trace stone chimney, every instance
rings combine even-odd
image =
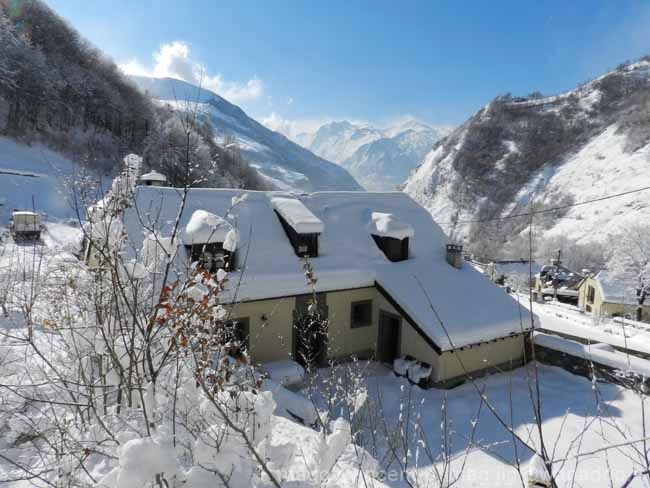
[[[462,266],[462,252],[463,248],[462,245],[452,244],[446,244],[446,259],[449,264],[454,267],[460,269]]]

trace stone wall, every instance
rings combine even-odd
[[[535,345],[535,356],[536,360],[544,364],[560,367],[571,373],[585,377],[593,381],[595,375],[596,381],[616,384],[646,394],[650,393],[650,379],[637,374],[621,371],[609,366],[593,362],[586,359],[537,345]]]

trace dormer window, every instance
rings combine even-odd
[[[399,239],[395,238],[378,236],[373,234],[372,236],[378,246],[390,261],[395,262],[407,260],[409,256],[408,250],[409,244],[409,238]]]
[[[396,262],[409,259],[409,239],[414,236],[414,229],[409,223],[399,221],[393,214],[386,213],[374,212],[371,215],[371,221],[368,226],[370,232],[375,242],[379,248],[384,254],[389,261]]]
[[[192,263],[196,263],[204,270],[214,273],[219,269],[230,270],[236,269],[236,262],[237,232],[227,221],[216,215],[203,210],[197,210],[192,215],[183,233],[183,241],[189,258]]]
[[[220,241],[215,243],[198,244],[184,245],[192,263],[197,262],[199,267],[211,273],[216,273],[219,268],[228,271],[236,269],[236,253],[224,249]]]
[[[275,197],[270,200],[274,210],[293,248],[296,255],[300,257],[317,257],[319,253],[319,236],[324,230],[324,223],[310,211],[301,201],[294,198],[280,197]]]

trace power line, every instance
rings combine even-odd
[[[513,219],[515,218],[540,214],[548,213],[597,202],[649,190],[650,186],[641,188],[620,193],[601,197],[576,203],[529,212],[507,215],[509,216],[486,218],[482,219],[466,220],[454,222],[448,222],[438,223],[441,225],[450,225],[496,221]]]

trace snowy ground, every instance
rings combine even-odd
[[[386,485],[397,488],[409,486],[396,459],[406,459],[409,482],[414,486],[438,487],[438,475],[460,487],[499,487],[522,486],[516,465],[518,458],[524,470],[533,453],[521,444],[513,442],[513,437],[489,410],[486,401],[526,444],[539,448],[539,437],[533,421],[534,414],[530,399],[530,377],[534,371],[531,366],[493,375],[478,381],[476,385],[466,384],[451,390],[422,390],[395,376],[382,366],[371,363],[354,365],[354,371],[364,373],[357,393],[365,388],[368,395],[346,400],[355,403],[366,398],[364,407],[359,410],[361,429],[358,442],[377,459]],[[559,486],[620,487],[629,475],[642,468],[642,443],[601,450],[609,446],[625,444],[644,436],[642,398],[636,393],[611,384],[596,383],[554,367],[539,366],[544,440],[553,460]],[[354,466],[358,453],[344,443],[338,448],[335,430],[324,445],[320,433],[282,417],[273,416],[270,421],[269,457],[291,479],[307,479],[324,464],[334,466],[325,486],[365,486]],[[39,266],[43,287],[38,294],[46,305],[54,306],[47,293],[54,293],[61,276],[69,276],[79,265],[70,253],[78,237],[79,229],[63,224],[49,224],[41,244],[13,244],[10,240],[1,245],[0,270],[10,268],[19,272],[13,279]],[[618,337],[571,307],[552,303],[534,307],[543,326],[605,334],[613,338]],[[10,445],[15,439],[17,418],[0,407],[0,454],[14,455]],[[348,377],[323,369],[315,379],[321,401],[316,402],[323,414],[327,410],[324,400],[327,388],[342,389]],[[44,327],[38,327],[38,340],[56,349],[56,334]],[[7,363],[8,350],[0,343],[0,373],[7,367],[20,372],[21,362]],[[0,326],[6,332],[17,333],[22,323],[3,319]],[[19,422],[40,422],[32,409],[20,413]],[[110,466],[97,464],[92,472],[98,478],[107,473]],[[19,281],[25,285],[15,286],[14,292],[29,295],[28,280]],[[646,331],[639,331],[627,340],[641,342]],[[638,478],[630,487],[650,486],[649,481]],[[334,404],[329,421],[342,414]],[[36,323],[45,309],[37,307],[34,312]],[[2,383],[16,380],[3,374]],[[0,476],[8,466],[0,461]],[[21,482],[11,488],[32,486]],[[340,450],[337,458],[327,458]],[[140,458],[135,452],[132,464]],[[444,459],[450,459],[450,465],[445,467]],[[304,486],[289,482],[292,487]]]
[[[397,452],[408,451],[410,481],[417,480],[421,486],[437,486],[436,470],[442,474],[444,467],[442,459],[445,450],[452,459],[450,480],[458,478],[456,486],[489,487],[522,486],[515,464],[518,457],[524,471],[533,454],[519,443],[516,452],[512,437],[480,400],[476,388],[469,383],[451,390],[423,389],[413,387],[381,366],[372,365],[367,383],[370,404],[380,404],[386,423],[398,432]],[[630,446],[587,455],[586,453],[611,445],[642,437],[642,410],[640,397],[634,392],[611,384],[595,383],[555,367],[540,365],[539,370],[544,437],[547,449],[552,452],[559,486],[610,487],[610,471],[614,486],[620,486],[633,471],[640,469],[638,452]],[[533,372],[530,366],[483,379],[476,383],[487,399],[518,435],[539,447],[527,376]],[[381,427],[366,427],[363,434],[364,447],[386,462],[387,444],[381,437]],[[387,476],[387,485],[395,487],[407,487],[396,461],[380,466]],[[421,423],[420,439],[414,430],[401,427],[400,421],[407,418]],[[648,486],[648,481],[635,480],[630,486]],[[449,432],[449,442],[444,445],[444,425]]]
[[[58,324],[49,319],[55,309],[62,308],[61,318],[71,313],[86,325],[88,317],[65,299],[64,289],[76,289],[83,294],[85,280],[91,277],[84,266],[71,253],[79,239],[80,229],[60,223],[48,225],[41,241],[15,243],[3,228],[0,243],[0,303],[6,306],[0,309],[0,485],[12,488],[25,488],[29,486],[55,486],[41,481],[39,474],[27,480],[9,481],[25,476],[13,463],[36,464],[44,451],[36,448],[40,435],[32,438],[34,432],[44,432],[45,426],[65,416],[64,405],[31,398],[53,399],[66,397],[64,385],[52,371],[63,371],[67,364],[76,367],[65,344],[69,329],[63,328],[57,333]],[[255,431],[266,432],[266,459],[276,475],[293,487],[304,486],[354,487],[361,470],[367,477],[373,470],[373,460],[352,445],[345,421],[334,422],[327,437],[311,428],[269,412],[269,418]],[[153,473],[165,472],[169,478],[176,477],[193,488],[211,488],[218,485],[198,464],[209,465],[215,452],[209,446],[197,447],[198,461],[193,465],[181,467],[169,442],[168,425],[161,425],[153,437],[142,436],[136,421],[138,413],[125,407],[124,419],[111,425],[116,418],[111,412],[102,421],[114,428],[121,445],[117,448],[109,439],[100,442],[107,457],[91,457],[85,462],[94,483],[85,486],[132,488],[152,487]],[[240,443],[234,442],[219,451],[241,458],[236,464],[244,481],[232,479],[228,487],[250,486],[245,475],[253,463],[248,452],[242,458]],[[39,472],[48,476],[54,471],[61,473],[57,486],[82,486],[67,480],[67,468],[75,463],[43,457]],[[79,434],[88,447],[99,432],[90,428],[90,435],[76,433],[81,427],[78,419],[70,417],[70,440]],[[179,403],[188,393],[188,408],[192,409],[202,400],[189,380],[179,395]],[[164,395],[161,391],[154,399],[146,400],[152,413]],[[274,391],[273,398],[279,402],[292,400],[288,394],[278,396]],[[270,392],[265,391],[255,396],[261,400],[270,398]],[[27,339],[29,330],[36,348],[31,348]],[[71,460],[73,455],[63,451],[60,457]],[[384,485],[376,481],[367,486],[378,488]],[[265,405],[272,410],[273,399]],[[62,450],[75,449],[67,446]]]
[[[80,170],[76,164],[57,153],[38,145],[29,146],[18,143],[8,138],[0,137],[0,225],[6,225],[12,209],[30,210],[34,209],[49,219],[74,218],[77,214],[75,210],[73,190],[75,178],[79,177]]]
[[[40,240],[14,243],[7,229],[0,226],[0,304],[11,308],[11,304],[22,304],[29,303],[34,319],[47,316],[48,309],[55,305],[56,300],[51,293],[55,293],[61,282],[73,276],[78,277],[81,266],[74,254],[80,242],[81,228],[70,223],[51,222],[46,224]],[[32,276],[37,278],[32,280]]]
[[[542,199],[546,205],[554,205],[555,194],[572,195],[577,202],[637,189],[649,186],[650,181],[647,170],[650,145],[644,146],[631,153],[626,151],[626,135],[617,133],[618,127],[615,124],[593,139],[574,155],[570,156],[562,166],[546,178]],[[650,209],[647,190],[588,206],[570,208],[564,217],[544,235],[549,236],[563,236],[583,242],[603,242],[610,236],[623,233],[632,226],[640,222],[647,222]]]

